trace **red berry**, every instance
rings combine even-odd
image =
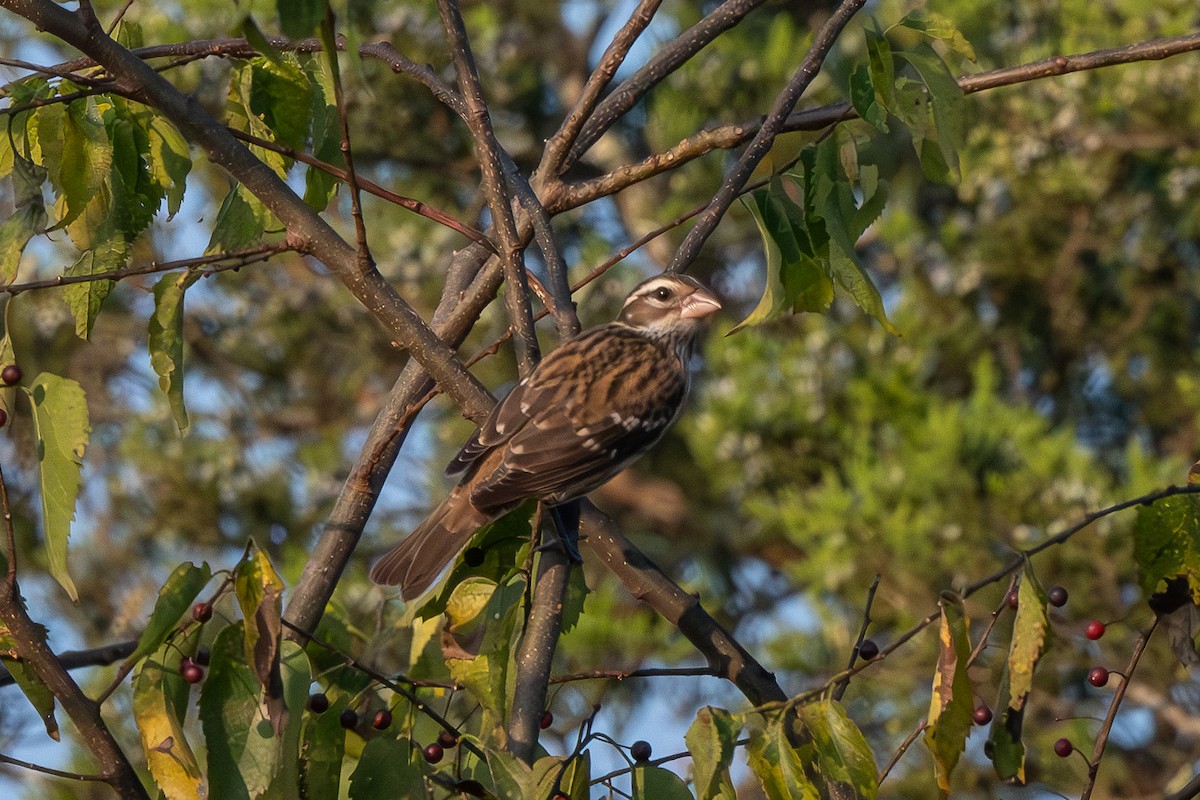
[[[991,709],[985,705],[980,705],[973,710],[972,717],[975,724],[981,726],[989,724],[992,720],[993,716]]]
[[[329,708],[330,704],[327,696],[323,693],[314,693],[307,699],[306,708],[311,712],[317,714],[323,713]]]
[[[437,743],[445,749],[453,748],[458,745],[458,740],[456,736],[447,730],[443,730],[439,732],[437,739]]]
[[[382,709],[375,714],[371,725],[377,730],[385,730],[391,725],[393,717],[391,711],[387,709]]]
[[[546,730],[553,724],[554,718],[552,712],[546,709],[542,714],[539,720],[539,726],[542,730]]]
[[[339,719],[340,725],[346,729],[352,729],[357,727],[358,723],[358,716],[355,710],[347,708],[341,712]]]
[[[649,760],[652,754],[652,747],[647,741],[639,740],[633,743],[630,750],[631,755],[636,762],[644,762]]]
[[[1048,595],[1048,599],[1050,604],[1056,607],[1062,607],[1067,603],[1069,595],[1068,592],[1064,587],[1056,585],[1049,590]]]
[[[859,647],[859,656],[868,661],[873,660],[878,656],[880,651],[877,643],[870,639],[865,639]]]
[[[1019,602],[1019,594],[1017,590],[1013,589],[1005,596],[1005,602],[1010,609],[1017,609]]]
[[[4,385],[11,386],[20,382],[23,374],[21,368],[15,364],[9,364],[0,371],[0,380]]]
[[[194,664],[194,661],[192,657],[187,655],[185,655],[180,658],[179,665],[179,671],[181,672],[189,666]]]
[[[1054,743],[1053,747],[1055,754],[1062,758],[1066,758],[1070,756],[1074,749],[1074,748],[1070,740],[1066,738],[1060,738]]]
[[[559,793],[554,796],[553,800],[571,800],[566,794]]]
[[[1088,623],[1085,630],[1085,634],[1088,639],[1093,641],[1098,640],[1103,636],[1106,630],[1106,626],[1101,622],[1097,620],[1093,620]]]
[[[444,755],[444,750],[442,746],[436,743],[428,744],[422,751],[422,755],[429,764],[435,764],[441,761]]]
[[[211,604],[203,602],[197,602],[192,609],[192,615],[194,620],[203,623],[211,619],[212,615],[212,608]]]
[[[0,408],[0,429],[6,424],[8,416],[6,411],[2,408]]]
[[[200,683],[204,677],[204,672],[203,668],[191,661],[181,669],[180,674],[187,683],[194,685]]]
[[[1099,688],[1105,686],[1108,682],[1110,673],[1107,669],[1101,666],[1097,666],[1090,670],[1087,677],[1088,682],[1095,687]]]

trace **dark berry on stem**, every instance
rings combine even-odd
[[[371,725],[377,730],[385,730],[392,724],[392,712],[387,709],[382,709],[375,714]]]
[[[1016,589],[1015,589],[1007,593],[1005,600],[1008,607],[1015,610],[1019,604],[1019,594]]]
[[[203,668],[196,664],[191,662],[181,669],[181,675],[186,682],[193,685],[200,683],[204,677],[204,672]]]
[[[483,548],[477,547],[472,547],[465,550],[463,554],[463,561],[470,567],[478,567],[484,562],[485,554]]]
[[[553,724],[554,718],[552,712],[546,709],[542,714],[539,720],[539,726],[542,730],[546,730]]]
[[[1093,620],[1086,625],[1085,634],[1089,640],[1099,640],[1104,634],[1106,630],[1106,626],[1101,622],[1097,620]]]
[[[993,717],[991,709],[985,705],[980,705],[973,710],[972,717],[975,724],[981,726],[989,724]]]
[[[1107,669],[1101,666],[1097,666],[1090,670],[1087,677],[1088,682],[1095,687],[1099,688],[1105,686],[1108,682],[1110,673]]]
[[[438,735],[437,739],[437,743],[445,749],[454,748],[458,743],[458,739],[450,732],[446,730],[442,730]]]
[[[1053,747],[1055,754],[1062,758],[1066,758],[1070,756],[1074,749],[1074,748],[1070,740],[1066,738],[1060,738],[1055,742]]]
[[[355,710],[349,708],[342,711],[339,717],[339,722],[343,728],[350,729],[357,727],[358,721],[358,716]]]
[[[652,747],[646,740],[638,740],[632,744],[630,752],[635,761],[640,762],[648,761],[652,754]]]
[[[201,623],[206,622],[212,617],[212,607],[210,603],[198,602],[193,606],[192,611],[193,619]]]
[[[1048,599],[1050,604],[1056,607],[1062,607],[1067,603],[1069,596],[1068,592],[1064,587],[1056,585],[1049,590],[1048,595]]]
[[[425,760],[431,764],[435,764],[441,761],[444,754],[444,750],[442,746],[436,743],[428,744],[423,750],[422,754]]]
[[[877,643],[870,639],[865,639],[859,647],[859,656],[865,660],[869,661],[874,659],[878,656],[880,651]]]
[[[20,382],[22,377],[22,370],[15,364],[9,364],[0,371],[0,382],[8,386],[14,385]]]
[[[309,711],[317,714],[321,714],[328,710],[330,703],[327,697],[324,693],[313,693],[308,699],[306,706]]]

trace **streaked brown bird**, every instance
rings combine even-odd
[[[531,496],[552,507],[583,497],[617,474],[656,442],[679,415],[689,387],[689,359],[705,320],[720,308],[718,300],[701,283],[685,275],[665,273],[641,282],[628,296],[616,321],[585,331],[554,350],[501,401],[446,468],[447,475],[461,475],[459,483],[414,532],[374,564],[369,577],[378,584],[397,585],[406,601],[421,594],[482,525],[497,519]]]

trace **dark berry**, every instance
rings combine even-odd
[[[1095,687],[1099,688],[1105,686],[1108,682],[1110,673],[1107,669],[1101,666],[1097,666],[1090,670],[1087,677],[1088,682]]]
[[[211,651],[206,647],[199,647],[196,652],[194,659],[194,662],[202,666],[208,666],[211,659]]]
[[[1055,742],[1053,747],[1055,754],[1062,758],[1066,758],[1070,756],[1074,749],[1074,748],[1070,740],[1066,738],[1060,738]]]
[[[204,672],[203,668],[193,662],[190,662],[181,669],[180,674],[187,683],[194,685],[200,683],[204,677]]]
[[[859,656],[863,659],[868,661],[873,660],[878,656],[880,651],[877,643],[870,639],[864,639],[859,648]]]
[[[539,725],[540,729],[545,730],[549,728],[553,724],[554,718],[552,712],[548,710],[544,710],[539,720]]]
[[[423,748],[422,753],[425,760],[431,764],[436,764],[441,761],[444,755],[444,750],[442,746],[436,743],[432,743]]]
[[[353,729],[357,727],[358,723],[358,715],[355,710],[347,708],[341,712],[339,719],[340,725],[346,729]]]
[[[20,382],[23,374],[19,366],[15,364],[9,364],[0,371],[0,380],[4,385],[11,386]]]
[[[387,709],[382,709],[375,714],[371,725],[377,730],[386,730],[391,724],[393,719],[392,712]]]
[[[445,749],[453,748],[458,745],[458,740],[454,734],[446,730],[442,730],[438,735],[437,739],[437,743]]]
[[[314,693],[309,696],[305,707],[311,712],[317,714],[321,714],[328,710],[330,703],[328,697],[323,693]]]
[[[8,416],[6,411],[2,408],[0,408],[0,429],[6,424]]]
[[[570,800],[569,796],[559,793],[554,796],[553,800]]]
[[[483,548],[477,547],[470,547],[463,552],[463,560],[466,565],[470,567],[478,567],[484,562],[485,554]]]
[[[981,726],[989,724],[992,720],[993,716],[991,709],[985,705],[980,705],[973,710],[972,714],[972,718],[975,724]]]
[[[644,762],[649,760],[652,754],[652,747],[646,740],[638,740],[633,743],[630,750],[631,755],[636,762]]]
[[[191,656],[185,655],[181,657],[179,664],[179,671],[182,673],[184,669],[191,665],[195,663]]]
[[[212,607],[210,603],[198,602],[192,607],[192,615],[194,620],[203,623],[211,619],[212,615]]]
[[[1015,589],[1007,593],[1005,600],[1008,607],[1015,610],[1019,604],[1019,592]]]
[[[1106,630],[1106,626],[1101,622],[1097,620],[1093,620],[1086,625],[1085,634],[1089,640],[1099,640],[1104,634]]]
[[[1050,604],[1056,607],[1062,607],[1067,603],[1069,596],[1068,592],[1063,586],[1054,586],[1049,591],[1047,596]]]

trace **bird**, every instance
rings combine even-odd
[[[716,296],[697,279],[669,271],[647,278],[630,291],[616,320],[584,331],[552,350],[495,407],[446,468],[446,475],[460,478],[448,495],[410,535],[378,560],[369,572],[373,583],[398,587],[407,602],[421,595],[480,528],[533,497],[552,509],[584,496],[617,474],[653,445],[679,416],[689,389],[691,356],[697,339],[709,317],[721,308]],[[572,556],[574,543],[559,533]]]

